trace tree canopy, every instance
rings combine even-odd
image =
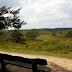
[[[16,43],[23,43],[25,40],[23,34],[18,30],[13,30],[11,34],[11,40]]]
[[[39,36],[39,31],[36,29],[30,29],[32,30],[28,30],[26,34],[24,35],[29,38],[34,39],[38,36]]]
[[[14,10],[10,9],[13,7],[8,7],[4,6],[0,8],[0,30],[4,29],[8,29],[8,27],[13,27],[18,29],[21,28],[22,24],[27,24],[25,22],[20,20],[19,17],[18,15],[17,17],[17,15],[21,9],[22,8],[16,9],[18,10]],[[8,14],[9,11],[9,14],[15,15],[14,16],[13,20],[12,18],[2,16],[5,14]]]

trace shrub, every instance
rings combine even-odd
[[[68,33],[64,36],[67,38],[72,38],[72,31],[68,31]]]
[[[36,29],[31,29],[30,31],[29,29],[25,35],[26,37],[32,39],[33,40],[37,37],[39,36],[38,30]]]
[[[63,41],[62,39],[60,42],[59,41],[57,45],[56,45],[58,50],[66,50],[69,51],[67,50],[72,51],[72,42],[68,40]]]
[[[7,39],[6,31],[4,30],[0,30],[0,41],[3,41]]]
[[[22,43],[26,40],[22,37],[24,37],[22,33],[19,32],[19,30],[13,30],[11,34],[11,38],[12,42],[18,43]]]
[[[6,32],[8,31],[4,30],[0,30],[0,37],[2,35],[6,35]]]
[[[56,36],[56,33],[54,29],[52,32],[52,36]]]

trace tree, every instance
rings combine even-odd
[[[64,36],[68,38],[72,38],[72,31],[68,31],[66,35]]]
[[[0,30],[7,29],[9,28],[7,27],[13,27],[18,29],[21,28],[22,24],[27,24],[23,21],[20,21],[19,16],[17,16],[17,15],[21,9],[22,8],[20,8],[16,10],[11,10],[12,7],[8,7],[4,6],[0,8]]]
[[[13,30],[11,34],[11,40],[16,43],[23,43],[25,40],[23,34],[19,32],[21,31],[17,30]]]
[[[56,36],[56,33],[54,29],[52,32],[52,36]]]
[[[7,32],[6,30],[0,30],[0,41],[5,41],[7,38],[7,34],[6,36]]]
[[[19,17],[18,15],[17,17],[17,15],[21,9],[22,8],[20,8],[16,10],[11,10],[12,7],[8,7],[4,6],[0,8],[0,30],[8,29],[8,27],[15,27],[13,28],[17,29],[21,28],[22,24],[27,24],[25,22],[20,20]],[[20,43],[24,41],[23,36],[18,30],[14,30],[13,32],[12,30],[11,37],[12,41],[18,43]],[[2,33],[1,32],[1,34],[2,34]],[[1,37],[1,36],[0,35],[0,37]]]
[[[30,31],[29,29],[25,35],[27,37],[32,39],[32,40],[36,38],[38,35],[39,37],[39,33],[37,29],[31,29]]]

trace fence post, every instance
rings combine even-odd
[[[37,68],[37,64],[38,63],[34,62],[32,64],[32,71],[34,72],[38,72]]]
[[[2,72],[7,72],[4,62],[4,61],[1,57],[0,59],[2,70]]]

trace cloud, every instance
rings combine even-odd
[[[13,9],[16,9],[22,7],[22,10],[21,10],[19,15],[22,21],[23,19],[26,23],[27,21],[27,25],[22,26],[22,29],[25,29],[30,28],[28,29],[35,28],[49,28],[64,27],[72,27],[72,19],[71,21],[72,17],[72,0],[5,0],[7,1],[3,0],[0,0],[0,6],[4,6],[4,5],[8,6],[12,6]]]

